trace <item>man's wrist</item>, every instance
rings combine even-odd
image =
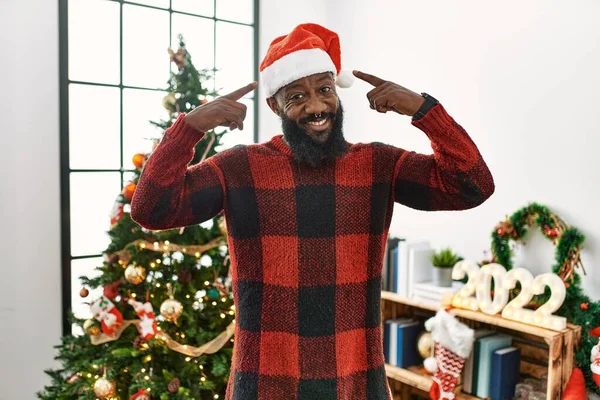
[[[422,92],[421,95],[425,100],[417,112],[412,116],[412,120],[415,121],[420,119],[431,109],[437,104],[439,103],[439,101],[430,95],[426,93]]]

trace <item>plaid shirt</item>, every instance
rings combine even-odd
[[[193,156],[194,147],[204,134],[186,124],[182,114],[168,130],[146,164],[133,198],[130,217],[147,229],[167,229],[201,223],[225,211],[231,257],[236,324],[233,357],[226,399],[255,400],[356,400],[360,399],[387,400],[392,398],[384,367],[381,321],[382,264],[394,202],[425,211],[470,209],[483,203],[494,191],[493,179],[476,146],[462,127],[438,104],[422,118],[411,123],[429,136],[435,154],[426,155],[379,143],[352,143],[347,155],[317,168],[298,163],[280,135],[265,143],[240,146],[221,152],[199,164],[187,167]]]

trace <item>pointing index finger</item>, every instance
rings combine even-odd
[[[386,82],[384,80],[373,75],[354,70],[353,72],[356,77],[376,87],[381,85]]]
[[[258,85],[256,81],[253,82],[228,94],[221,97],[236,101],[240,99],[247,94],[256,89],[257,85]]]

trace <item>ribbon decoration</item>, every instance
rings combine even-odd
[[[188,255],[196,255],[198,258],[203,252],[227,243],[225,238],[217,238],[203,245],[179,245],[171,243],[159,242],[154,242],[154,243],[141,239],[136,240],[128,244],[121,250],[114,253],[119,257],[119,263],[126,264],[131,260],[132,256],[127,249],[129,246],[137,246],[143,249],[159,252],[172,252],[179,251]]]
[[[235,319],[227,327],[227,328],[216,337],[210,341],[198,347],[187,345],[183,345],[172,339],[168,333],[159,331],[155,337],[163,340],[169,349],[191,357],[198,357],[203,354],[213,354],[220,350],[229,340],[233,336],[235,329]],[[139,328],[140,319],[134,320],[126,320],[122,322],[118,329],[116,329],[112,335],[101,333],[90,337],[92,345],[98,345],[119,339],[125,329],[131,325],[135,325]]]

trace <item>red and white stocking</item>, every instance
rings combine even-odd
[[[91,311],[95,319],[101,322],[102,330],[104,334],[112,335],[122,322],[123,318],[121,313],[107,297],[101,295],[100,298],[93,302],[91,306]]]
[[[460,322],[452,315],[443,310],[439,310],[435,316],[426,321],[425,325],[426,329],[432,333],[432,337],[435,343],[434,352],[435,359],[429,358],[425,360],[425,368],[434,374],[433,382],[429,392],[431,400],[451,400],[455,399],[454,389],[456,388],[466,359],[471,352],[474,339],[474,333],[472,329]]]
[[[111,229],[115,227],[124,214],[124,205],[120,200],[120,195],[115,201],[111,210],[110,215],[110,225]]]
[[[464,365],[465,359],[459,356],[453,352],[437,343],[435,343],[435,358],[437,362],[437,370],[434,375],[433,379],[434,383],[431,388],[430,393],[430,398],[437,400],[450,400],[455,398],[454,390],[458,383],[462,369]]]
[[[132,299],[129,299],[128,302],[134,309],[136,313],[140,318],[140,322],[137,324],[138,330],[141,336],[146,340],[148,340],[155,336],[157,331],[157,325],[155,320],[155,316],[150,302],[142,303]]]
[[[597,345],[592,348],[591,355],[591,366],[590,366],[593,378],[595,382],[599,387],[600,385],[600,340]]]

